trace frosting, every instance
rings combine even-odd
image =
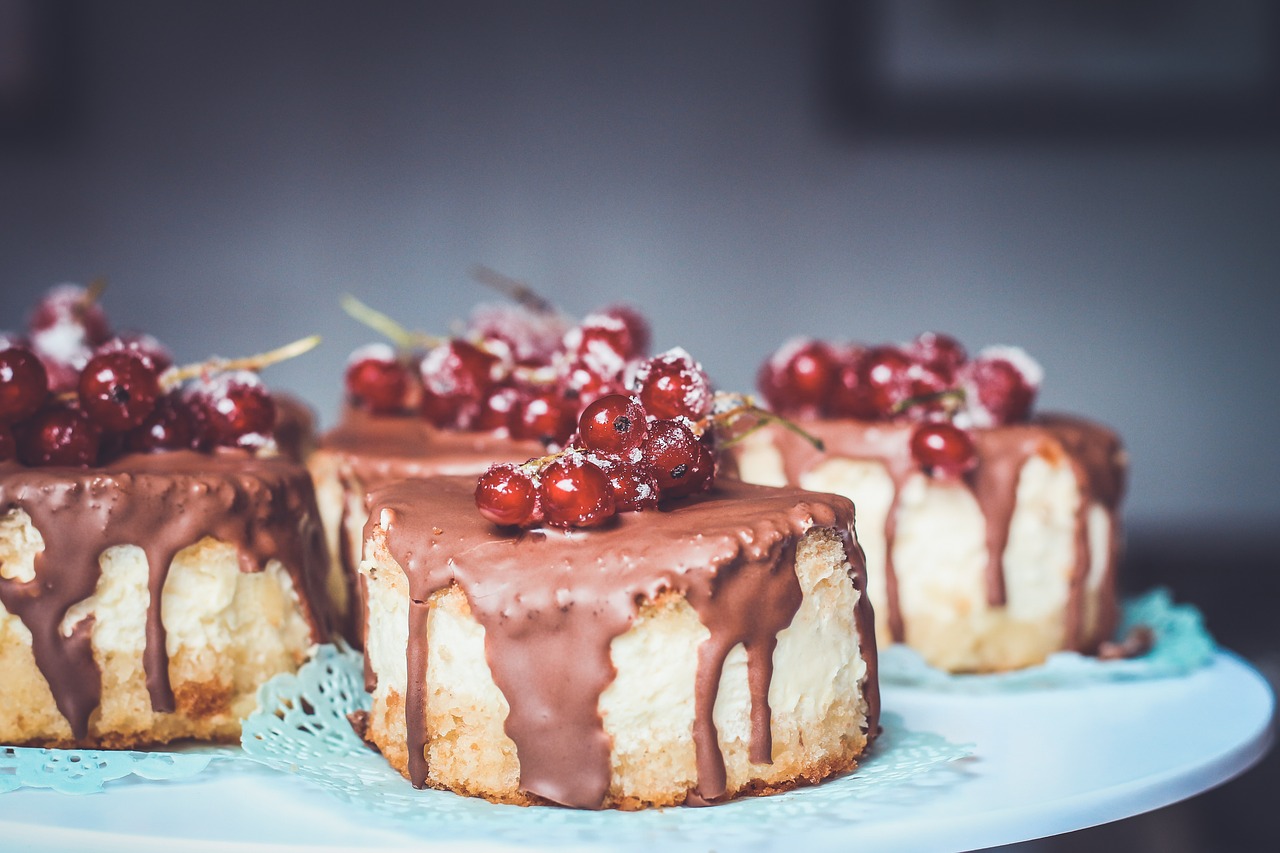
[[[1086,651],[1083,633],[1084,586],[1089,566],[1087,514],[1092,503],[1101,504],[1112,517],[1114,531],[1117,512],[1124,488],[1124,457],[1118,436],[1100,425],[1063,415],[1040,415],[1028,423],[970,430],[976,448],[977,464],[962,480],[972,492],[985,519],[987,550],[986,588],[988,605],[998,607],[1006,604],[1003,557],[1015,508],[1019,475],[1026,461],[1034,455],[1064,455],[1073,469],[1081,495],[1076,515],[1076,553],[1067,609],[1066,648]],[[909,421],[869,422],[850,420],[814,420],[803,423],[806,431],[821,439],[829,456],[880,461],[893,481],[896,490],[885,521],[887,621],[894,641],[903,641],[905,635],[892,559],[899,495],[907,479],[919,471],[908,444],[915,424]],[[772,433],[788,482],[798,483],[806,473],[828,457],[795,434],[775,428]],[[1114,589],[1119,536],[1113,532],[1104,577],[1104,588]],[[1107,600],[1097,637],[1109,636],[1119,618],[1113,595]]]
[[[14,463],[0,463],[0,515],[21,508],[44,538],[44,550],[35,557],[35,580],[0,578],[0,601],[29,628],[36,662],[76,740],[87,737],[90,717],[101,701],[101,680],[91,649],[92,617],[81,620],[67,637],[58,630],[69,608],[93,594],[101,574],[99,557],[109,547],[129,544],[144,549],[149,568],[144,667],[152,708],[159,713],[175,711],[161,612],[161,594],[175,554],[207,537],[238,546],[242,572],[261,571],[270,559],[277,559],[289,573],[317,643],[326,638],[327,606],[322,584],[325,550],[310,480],[302,467],[277,459],[259,459],[239,450],[209,455],[176,451],[123,457],[98,469],[27,468]]]
[[[477,475],[496,461],[521,461],[542,455],[546,450],[538,441],[512,439],[493,432],[467,432],[438,429],[420,417],[373,415],[354,408],[345,411],[341,423],[320,438],[319,448],[337,461],[337,473],[344,494],[359,493],[363,499],[373,489],[398,480],[447,475]],[[356,568],[352,558],[360,552],[348,538],[348,504],[344,501],[338,525],[339,545],[337,550],[352,607],[348,611],[344,633],[353,643],[362,642],[362,629],[356,620],[363,609],[363,597],[356,581]]]
[[[619,514],[610,526],[593,530],[509,530],[488,523],[473,507],[474,478],[396,482],[372,494],[365,540],[384,532],[387,551],[406,573],[410,598],[406,710],[410,781],[421,788],[427,779],[425,722],[426,622],[431,595],[456,583],[485,631],[486,654],[495,682],[510,704],[505,727],[519,754],[521,789],[563,805],[599,808],[610,783],[610,742],[598,710],[600,695],[615,677],[609,644],[631,626],[643,604],[670,592],[683,595],[710,633],[698,650],[694,733],[698,782],[689,801],[714,801],[726,793],[725,771],[712,714],[725,657],[738,642],[746,647],[751,705],[750,759],[759,764],[771,760],[769,692],[775,638],[793,619],[803,597],[794,567],[796,541],[811,527],[832,528],[842,537],[858,599],[856,622],[867,673],[864,682],[869,737],[876,735],[879,709],[873,619],[865,588],[865,564],[853,534],[853,504],[841,497],[722,481],[711,493],[674,503],[668,511]]]

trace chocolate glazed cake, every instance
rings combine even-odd
[[[340,628],[356,645],[362,641],[362,629],[355,615],[360,611],[356,569],[360,559],[364,525],[368,518],[366,502],[369,491],[396,480],[446,475],[478,475],[494,462],[523,460],[545,452],[541,442],[513,439],[490,432],[463,432],[440,429],[419,418],[373,415],[349,408],[338,426],[321,436],[317,450],[308,458],[328,547],[330,563],[326,581],[327,591],[340,618]]]
[[[707,803],[782,790],[852,769],[878,728],[879,704],[873,619],[861,550],[853,533],[853,505],[842,497],[721,482],[711,493],[676,501],[669,510],[621,514],[607,527],[589,530],[499,528],[475,512],[473,477],[398,482],[373,493],[361,572],[368,594],[367,670],[374,701],[364,733],[414,785],[436,787],[506,803],[625,808]]]
[[[771,428],[750,437],[736,452],[742,479],[767,484],[788,484],[845,494],[858,503],[861,536],[868,556],[871,596],[881,617],[880,642],[907,642],[935,666],[954,671],[1006,670],[1042,662],[1051,652],[1065,649],[1092,653],[1114,633],[1118,617],[1116,575],[1121,537],[1119,513],[1126,463],[1119,439],[1108,429],[1081,419],[1044,414],[1027,423],[972,429],[977,464],[959,480],[928,478],[908,447],[915,424],[903,421],[809,420],[803,426],[825,443],[825,453],[781,429]]]
[[[326,558],[310,480],[301,465],[227,449],[211,455],[184,451],[126,456],[98,468],[30,467],[0,462],[0,743],[120,747],[165,742],[176,738],[235,739],[259,684],[278,672],[296,670],[313,644],[326,640],[327,602],[322,582]]]

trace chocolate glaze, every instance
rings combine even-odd
[[[378,416],[350,408],[343,412],[342,422],[320,438],[319,449],[337,460],[338,475],[345,495],[358,490],[365,494],[385,484],[399,480],[446,475],[478,475],[495,462],[509,461],[522,462],[546,452],[541,442],[513,439],[494,433],[463,432],[438,429],[421,418],[406,416]],[[339,522],[339,555],[351,605],[342,631],[353,644],[361,642],[362,630],[358,620],[363,610],[361,592],[356,581],[357,543],[350,543],[347,533],[348,507],[344,500],[343,514]]]
[[[616,676],[609,644],[632,625],[642,605],[672,591],[684,595],[710,633],[698,651],[694,729],[698,782],[689,798],[713,801],[726,793],[725,769],[711,715],[726,655],[739,642],[746,648],[752,706],[750,756],[757,764],[771,761],[769,689],[776,636],[793,618],[802,596],[794,565],[795,541],[810,527],[834,528],[844,539],[854,585],[860,592],[856,622],[868,671],[863,688],[868,707],[868,737],[877,734],[879,712],[873,618],[865,590],[865,565],[853,534],[853,506],[843,497],[725,482],[708,494],[677,503],[669,512],[620,513],[613,524],[602,529],[508,531],[488,523],[474,510],[472,477],[396,482],[372,494],[365,540],[385,521],[387,549],[408,576],[410,600],[406,718],[411,781],[421,788],[427,777],[425,745],[426,620],[430,595],[456,583],[485,631],[486,654],[495,682],[511,706],[504,728],[518,749],[522,790],[564,805],[597,808],[603,804],[610,782],[610,742],[599,713],[599,697]]]
[[[325,640],[328,605],[323,589],[324,542],[309,478],[303,468],[280,459],[258,459],[238,450],[212,455],[181,451],[127,456],[99,469],[26,468],[14,463],[0,463],[0,515],[21,507],[44,538],[45,549],[35,557],[35,581],[0,578],[0,601],[31,630],[34,657],[76,739],[87,737],[90,717],[101,701],[101,685],[90,642],[91,618],[79,623],[68,638],[58,630],[69,608],[94,593],[101,574],[99,556],[111,546],[131,544],[144,549],[149,568],[144,667],[153,711],[173,712],[175,705],[169,678],[164,626],[161,620],[161,593],[175,554],[207,536],[239,547],[241,571],[262,571],[269,559],[278,559],[289,572],[317,643]]]
[[[988,560],[986,574],[987,601],[993,608],[1006,604],[1003,559],[1015,506],[1018,481],[1023,465],[1032,455],[1066,456],[1076,477],[1081,497],[1076,520],[1076,554],[1067,607],[1067,648],[1087,650],[1113,631],[1117,616],[1114,596],[1106,596],[1095,637],[1083,636],[1084,589],[1090,561],[1087,530],[1088,507],[1098,502],[1111,514],[1112,532],[1103,586],[1114,589],[1119,537],[1118,507],[1123,494],[1125,466],[1118,436],[1100,425],[1064,415],[1041,415],[1026,424],[971,430],[979,462],[964,481],[971,490],[985,519]],[[915,424],[907,421],[867,422],[852,420],[816,420],[803,422],[806,430],[824,441],[825,453],[787,430],[773,429],[770,434],[781,455],[787,481],[796,485],[806,473],[831,456],[881,462],[894,483],[894,496],[885,521],[887,620],[893,640],[901,642],[905,636],[892,557],[898,509],[898,496],[906,482],[919,468],[910,454],[909,439]]]

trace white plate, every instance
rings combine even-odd
[[[1182,678],[997,695],[940,694],[920,688],[885,686],[883,703],[911,730],[935,732],[954,742],[973,743],[974,757],[926,778],[932,781],[889,788],[853,821],[840,817],[827,785],[793,793],[806,807],[780,826],[752,820],[762,801],[749,801],[698,811],[699,837],[681,836],[661,834],[662,817],[650,819],[643,834],[628,831],[639,826],[626,814],[561,811],[554,848],[564,850],[578,824],[584,839],[599,840],[601,824],[616,826],[617,849],[708,848],[707,837],[716,837],[721,848],[837,850],[975,849],[1055,834],[1120,819],[1163,806],[1227,781],[1256,762],[1271,744],[1274,697],[1268,685],[1252,668],[1230,654],[1220,653],[1210,667]],[[362,810],[277,773],[237,761],[182,783],[120,782],[101,794],[77,797],[30,789],[0,795],[0,848],[84,851],[326,850],[360,848],[383,851],[432,847],[431,814],[412,827],[382,823]],[[526,842],[496,841],[481,823],[441,845],[451,850],[535,849],[545,839],[532,827]]]

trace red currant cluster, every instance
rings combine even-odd
[[[758,386],[774,410],[804,417],[825,417],[873,420],[907,419],[919,423],[910,441],[915,460],[929,472],[943,476],[958,476],[976,465],[974,443],[965,428],[998,426],[1026,421],[1043,373],[1038,363],[1017,347],[988,347],[971,359],[958,341],[944,334],[924,333],[905,345],[865,346],[854,344],[840,346],[809,339],[797,339],[783,346],[764,363],[758,375]]]
[[[648,351],[650,336],[648,324],[634,309],[616,305],[591,314],[572,327],[558,313],[515,306],[483,306],[474,314],[464,335],[439,341],[394,330],[388,331],[400,346],[398,350],[381,343],[358,348],[349,359],[344,381],[348,399],[354,407],[380,415],[418,414],[438,427],[458,430],[496,432],[560,447],[568,440],[585,405],[599,398],[624,391],[626,377]]]
[[[220,372],[174,368],[168,350],[148,334],[114,334],[97,299],[98,290],[65,285],[52,289],[31,314],[26,337],[0,334],[0,460],[16,459],[27,466],[88,466],[104,463],[125,453],[178,449],[208,450],[218,446],[260,447],[271,441],[276,409],[268,391],[255,373],[243,370]],[[184,375],[195,373],[195,380],[181,386]]]
[[[640,363],[629,374],[627,388],[631,393],[608,393],[587,405],[578,419],[576,433],[562,452],[521,464],[499,464],[490,467],[478,480],[475,496],[477,508],[488,519],[500,525],[527,526],[541,523],[561,527],[590,527],[602,524],[618,512],[656,509],[662,500],[686,496],[711,488],[715,470],[715,425],[711,418],[714,393],[700,365],[678,348]]]

